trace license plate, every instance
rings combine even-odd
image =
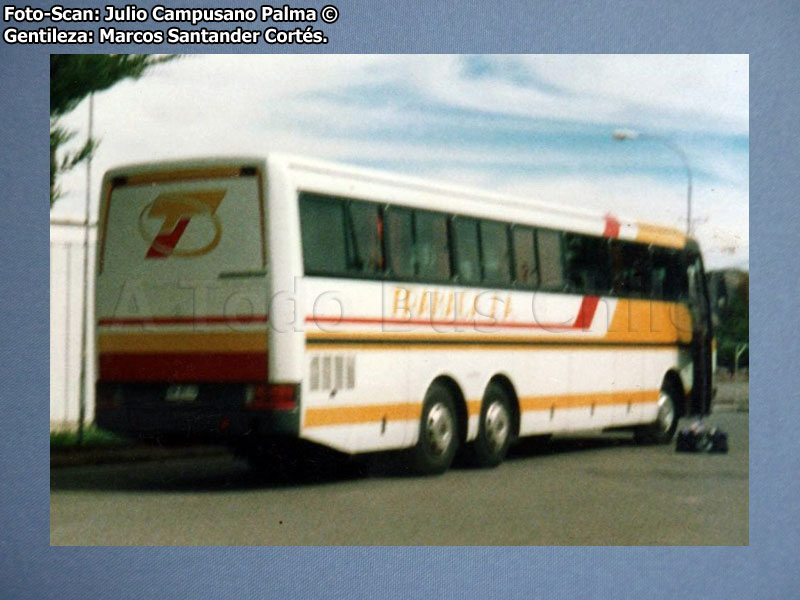
[[[172,385],[167,388],[165,396],[165,400],[169,402],[191,402],[197,399],[199,391],[199,386],[195,385]]]

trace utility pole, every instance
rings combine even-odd
[[[687,177],[687,204],[686,231],[687,235],[691,235],[692,215],[692,173],[688,158],[683,150],[670,139],[659,135],[641,133],[637,131],[622,129],[617,129],[612,132],[612,136],[615,140],[620,141],[639,139],[656,141],[669,148],[678,155],[685,169]]]

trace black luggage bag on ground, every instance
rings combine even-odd
[[[728,443],[727,434],[715,427],[710,428],[698,423],[679,431],[676,442],[676,451],[681,452],[695,452],[728,453]]]

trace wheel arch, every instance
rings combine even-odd
[[[689,409],[687,405],[688,397],[684,390],[684,387],[679,373],[675,369],[670,369],[665,374],[662,381],[662,389],[669,389],[675,395],[677,415],[679,418],[687,414]]]

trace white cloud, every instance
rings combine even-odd
[[[699,123],[684,122],[678,123],[684,128],[713,125],[743,132],[748,131],[749,109],[749,57],[744,55],[580,55],[565,57],[546,55],[529,59],[538,73],[551,83],[561,86],[580,96],[650,108],[660,112],[671,111],[694,114],[701,119]]]
[[[417,91],[450,105],[496,113],[514,114],[535,118],[553,118],[595,123],[634,123],[640,126],[664,127],[693,130],[720,129],[742,133],[748,131],[748,55],[516,55],[490,57],[497,67],[478,78],[465,77],[460,56],[422,57],[415,65],[422,68],[406,69],[407,78],[415,83]],[[527,70],[531,77],[540,80],[543,85],[525,85],[504,76],[502,66],[510,61]]]

